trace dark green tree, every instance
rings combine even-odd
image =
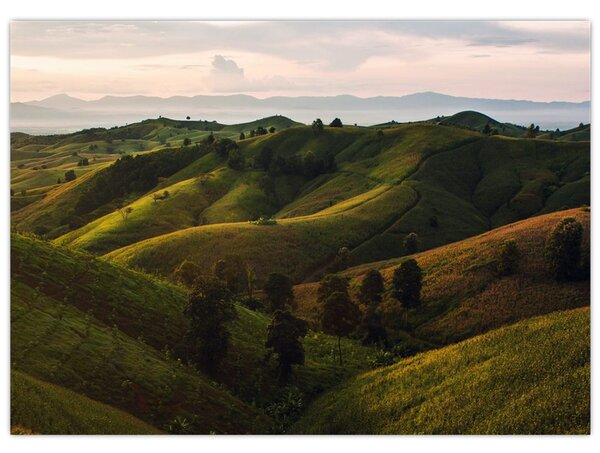
[[[386,342],[387,338],[387,332],[383,324],[383,320],[378,308],[378,304],[369,304],[362,315],[360,330],[362,334],[362,343],[366,345],[369,344],[378,344],[380,345]]]
[[[339,128],[343,127],[342,121],[338,118],[336,118],[330,123],[329,127],[335,127]]]
[[[486,124],[483,129],[482,133],[485,135],[491,135],[491,129],[489,123],[486,123]]]
[[[274,156],[274,152],[269,146],[264,146],[259,152],[255,159],[256,165],[266,171],[268,170],[270,166]]]
[[[319,285],[317,297],[320,304],[324,303],[333,293],[338,292],[348,295],[348,281],[344,278],[334,274],[328,274],[321,280]]]
[[[501,246],[498,260],[497,271],[499,275],[504,276],[510,275],[517,271],[520,256],[520,252],[517,245],[516,241],[512,240],[506,240]]]
[[[538,130],[539,132],[539,126],[537,130],[536,129],[535,125],[532,123],[528,128],[525,134],[525,137],[528,138],[535,138],[537,135]]]
[[[244,133],[242,132],[241,131],[239,138],[239,140],[245,140],[245,138],[246,138]]]
[[[417,252],[419,247],[419,239],[417,234],[413,232],[407,235],[404,239],[403,244],[404,250],[406,254],[413,254]]]
[[[188,303],[185,309],[185,315],[189,321],[189,325],[186,337],[189,359],[204,371],[213,372],[227,353],[230,335],[226,324],[235,318],[236,314],[232,294],[227,288],[224,282],[215,277],[209,276],[199,276],[195,281],[194,286],[190,294]]]
[[[272,126],[268,129],[269,133],[274,133],[276,132],[276,128]]]
[[[246,264],[242,258],[238,255],[229,255],[222,259],[216,262],[213,268],[213,274],[219,279],[225,282],[228,289],[234,294],[238,294],[246,291],[248,286],[246,268]]]
[[[263,287],[264,292],[271,311],[274,312],[278,310],[283,310],[287,307],[293,307],[294,302],[293,283],[291,279],[287,276],[279,273],[270,273]]]
[[[64,175],[65,177],[65,181],[68,182],[72,181],[76,179],[76,175],[74,170],[71,169],[71,170],[66,171]]]
[[[324,302],[321,307],[320,319],[323,332],[337,337],[338,341],[339,365],[343,364],[341,344],[341,337],[350,335],[356,329],[360,319],[360,311],[357,306],[353,303],[348,294],[343,292],[333,292]]]
[[[183,141],[183,146],[190,146],[191,144],[191,139],[187,137],[185,137]]]
[[[245,166],[245,159],[243,155],[239,149],[235,148],[229,150],[227,165],[231,168],[235,170],[243,170]]]
[[[570,217],[561,220],[550,232],[547,237],[545,246],[548,259],[548,264],[553,278],[558,281],[565,281],[578,279],[581,275],[583,228],[581,222],[574,218]]]
[[[420,294],[422,287],[422,271],[415,259],[409,259],[401,263],[399,267],[395,269],[393,276],[394,296],[407,308],[416,308],[420,303]]]
[[[271,322],[267,329],[267,339],[265,345],[273,353],[277,354],[280,379],[283,382],[287,381],[292,370],[292,365],[303,365],[305,358],[304,348],[301,342],[301,338],[305,337],[308,332],[308,322],[295,317],[287,310],[277,310],[274,314]]]
[[[366,306],[373,305],[378,305],[382,300],[382,294],[384,290],[384,283],[383,278],[380,272],[374,269],[370,269],[362,281],[358,293],[358,298],[360,302]]]
[[[324,128],[323,121],[319,118],[315,119],[312,124],[312,129],[314,136],[318,136],[323,132]]]

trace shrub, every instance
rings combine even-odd
[[[516,243],[514,240],[507,240],[501,245],[499,257],[497,267],[497,271],[499,275],[504,276],[510,275],[516,272],[520,258],[520,252]]]
[[[583,227],[581,223],[574,218],[570,217],[561,220],[548,235],[546,242],[546,251],[548,259],[548,265],[553,278],[558,281],[571,280],[575,280],[581,276],[582,241],[583,237]]]
[[[257,220],[251,221],[249,221],[250,224],[259,225],[276,225],[277,221],[274,219],[269,217],[269,218],[261,216]]]

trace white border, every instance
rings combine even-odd
[[[370,0],[355,6],[348,1],[322,0],[304,0],[296,2],[281,0],[216,0],[210,1],[154,0],[126,1],[120,0],[79,1],[67,0],[4,0],[0,9],[2,13],[1,32],[3,59],[6,63],[3,79],[3,101],[0,105],[3,164],[3,176],[0,191],[0,206],[4,215],[1,220],[3,236],[0,242],[3,270],[0,274],[3,322],[0,367],[0,452],[47,451],[105,453],[109,448],[119,452],[134,448],[143,449],[144,453],[162,452],[166,449],[181,451],[218,451],[269,452],[302,453],[318,451],[361,452],[383,449],[390,451],[421,452],[433,451],[447,453],[452,451],[486,453],[513,451],[563,452],[567,450],[582,451],[600,451],[595,421],[598,405],[593,391],[592,420],[592,436],[497,436],[493,437],[477,436],[269,436],[173,436],[155,437],[133,436],[39,436],[8,436],[9,424],[8,362],[9,340],[9,247],[8,234],[10,226],[8,189],[10,180],[8,118],[9,96],[9,21],[19,19],[182,19],[470,19],[588,19],[594,22],[599,17],[592,0],[526,2],[522,0],[503,0],[495,3],[463,0],[436,0],[414,1]],[[599,348],[594,333],[593,338],[593,364],[597,361]],[[592,181],[592,197],[597,200],[598,185]],[[592,283],[600,275],[596,266],[592,266]],[[593,334],[598,326],[598,317],[593,309]],[[598,376],[593,372],[593,389],[597,389]],[[592,32],[592,48],[596,48],[597,34]],[[592,244],[592,258],[597,254],[596,240]],[[592,158],[592,173],[596,174],[596,158]],[[596,290],[593,284],[591,300],[595,302]],[[595,228],[595,209],[592,209],[592,224]],[[592,156],[598,151],[593,139]],[[592,119],[593,124],[595,102],[593,98]],[[593,69],[593,85],[597,78]]]

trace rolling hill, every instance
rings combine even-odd
[[[147,275],[114,265],[92,255],[64,249],[28,236],[13,234],[11,238],[12,281],[11,286],[11,347],[12,369],[126,412],[163,431],[177,416],[189,420],[191,433],[259,433],[272,431],[274,422],[262,412],[279,397],[278,375],[275,359],[265,360],[265,342],[269,318],[265,315],[237,306],[238,318],[229,326],[232,334],[231,348],[224,363],[210,378],[178,359],[187,325],[183,312],[187,297],[183,289]],[[298,369],[290,383],[307,401],[343,379],[367,368],[372,349],[361,346],[351,339],[343,342],[348,358],[345,368],[338,368],[331,354],[336,339],[312,331],[304,340],[306,364]],[[41,429],[26,423],[25,412],[22,425],[31,429]],[[119,429],[129,430],[124,423]]]
[[[310,150],[317,156],[335,155],[337,170],[308,180],[280,173],[274,178],[275,196],[270,199],[260,187],[262,172],[256,168],[234,173],[217,163],[214,167],[207,166],[187,180],[167,188],[177,195],[157,205],[151,202],[151,193],[134,202],[131,222],[123,222],[113,213],[58,238],[57,242],[103,253],[120,262],[168,275],[186,258],[208,268],[214,263],[205,256],[215,259],[235,253],[253,262],[260,278],[273,270],[289,273],[297,282],[315,277],[327,270],[341,247],[349,247],[351,266],[403,255],[402,238],[412,231],[418,231],[422,249],[427,249],[462,239],[534,215],[589,203],[589,144],[489,137],[454,127],[413,124],[387,130],[382,140],[371,130],[360,128],[327,129],[317,138],[308,128],[299,127],[241,142],[241,150],[250,161],[266,146],[282,156],[304,155]],[[218,184],[226,174],[238,178],[223,196],[199,214],[190,210],[203,208],[202,202],[177,211],[168,207],[180,206],[179,195],[190,191],[198,201],[206,198],[199,183],[205,171]],[[246,223],[260,212],[276,217],[278,224],[268,228]],[[25,210],[15,216],[17,226],[27,230],[35,226],[39,211],[26,219]],[[201,218],[203,224],[194,227],[193,215]],[[170,213],[158,231],[163,216],[161,212]]]
[[[590,300],[589,281],[557,282],[552,279],[546,268],[544,245],[547,234],[564,217],[574,217],[584,224],[584,261],[589,267],[590,245],[590,210],[574,209],[539,216],[504,226],[471,238],[414,255],[424,273],[421,306],[409,314],[407,320],[411,335],[438,345],[453,343],[520,320],[558,310],[564,310],[588,305]],[[356,292],[365,274],[371,269],[377,269],[382,273],[388,289],[386,298],[391,297],[391,283],[393,272],[404,258],[370,263],[345,270],[340,273],[350,279],[350,289]],[[295,286],[298,315],[315,324],[317,282]],[[500,247],[506,240],[515,240],[521,256],[517,271],[513,275],[500,277],[496,271]]]
[[[293,428],[296,433],[321,434],[590,434],[590,312],[587,307],[529,319],[445,348],[420,354],[391,366],[374,370],[351,379],[314,402],[306,414]]]

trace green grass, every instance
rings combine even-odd
[[[423,353],[386,368],[377,369],[351,379],[314,402],[305,415],[293,428],[295,433],[326,434],[590,434],[590,323],[589,308],[555,313],[521,322],[440,350]]]
[[[11,371],[11,426],[28,429],[37,434],[160,434],[160,430],[124,412],[81,395],[56,385],[50,384],[17,371]]]
[[[264,432],[270,430],[270,421],[258,410],[251,408],[248,404],[264,407],[271,403],[278,390],[277,364],[274,358],[266,362],[264,345],[269,317],[238,306],[238,318],[231,323],[232,346],[222,366],[210,379],[174,359],[174,352],[180,351],[187,323],[182,312],[188,296],[183,289],[150,276],[114,265],[92,255],[62,248],[34,238],[12,234],[12,278],[11,326],[12,368],[129,412],[161,429],[176,416],[186,417],[192,424],[194,432]],[[351,340],[342,341],[348,362],[342,367],[337,366],[332,355],[335,339],[312,331],[305,340],[306,365],[296,368],[291,382],[308,399],[367,368],[373,351]]]

